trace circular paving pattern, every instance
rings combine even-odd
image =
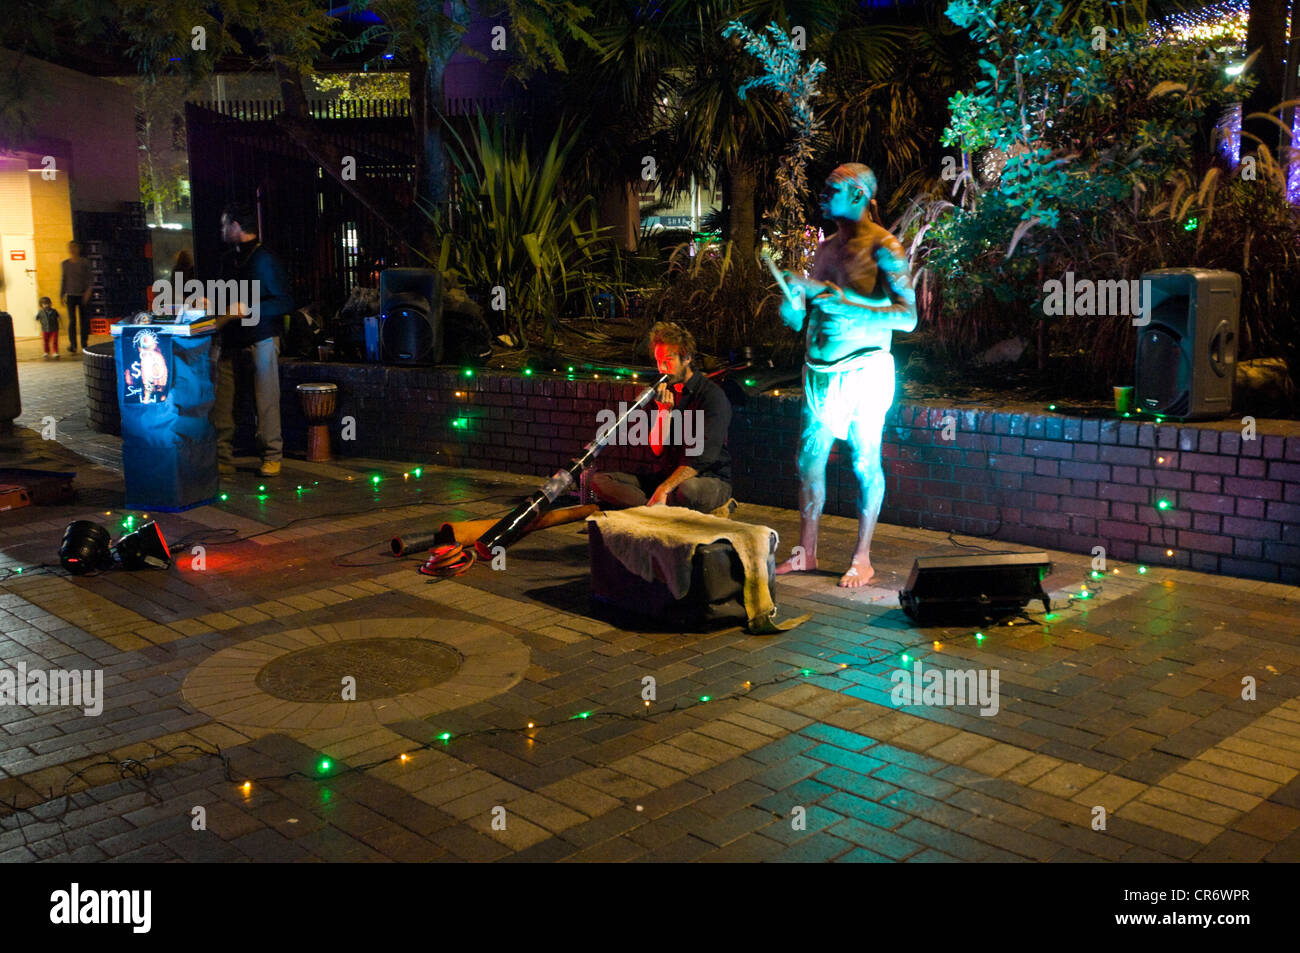
[[[447,681],[460,667],[462,660],[459,652],[435,642],[413,639],[361,639],[305,648],[274,659],[258,672],[254,683],[264,692],[287,701],[344,703],[342,686],[345,678],[353,679],[353,700],[367,701],[409,693]]]
[[[181,692],[188,703],[222,723],[253,736],[274,732],[310,732],[339,728],[376,726],[411,720],[481,702],[506,691],[521,680],[529,664],[530,650],[519,640],[489,625],[451,620],[379,618],[318,625],[264,636],[221,650],[195,668],[185,680]],[[356,701],[343,701],[344,676],[356,678]]]

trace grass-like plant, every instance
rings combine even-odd
[[[440,246],[439,268],[481,299],[488,311],[499,311],[522,345],[553,345],[557,319],[569,309],[594,314],[594,298],[601,293],[624,294],[620,258],[605,230],[598,226],[594,198],[566,195],[563,177],[565,161],[576,141],[577,133],[565,139],[558,128],[542,154],[531,154],[526,141],[517,141],[503,125],[490,124],[481,114],[466,138],[453,132],[451,155],[457,174],[459,200],[451,220],[431,215]]]

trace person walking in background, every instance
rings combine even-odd
[[[79,243],[73,241],[68,243],[69,258],[63,261],[60,295],[65,304],[68,320],[69,353],[75,353],[78,325],[77,318],[79,313],[81,319],[80,340],[83,351],[87,343],[90,331],[90,319],[84,307],[89,303],[93,277],[90,262],[81,257]]]
[[[44,359],[48,361],[52,358],[56,360],[60,358],[58,342],[59,312],[52,307],[52,303],[50,297],[41,297],[39,302],[40,308],[36,316],[36,320],[41,326],[44,350]]]
[[[243,348],[252,353],[259,442],[263,459],[259,472],[263,476],[279,476],[283,454],[280,412],[280,384],[278,362],[285,315],[292,311],[293,303],[283,265],[259,241],[257,215],[251,205],[235,202],[223,208],[220,227],[223,241],[232,247],[222,260],[222,280],[237,280],[242,295],[247,288],[251,298],[240,303],[237,313],[217,318],[222,331],[212,350],[216,369],[216,393],[211,419],[217,432],[219,469],[222,474],[234,474],[233,450],[235,381],[234,354]]]

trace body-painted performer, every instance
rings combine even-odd
[[[851,565],[838,582],[843,588],[865,585],[875,575],[870,560],[870,545],[883,500],[885,486],[881,458],[883,419],[894,398],[894,363],[890,349],[893,331],[914,331],[917,319],[906,254],[898,240],[870,216],[877,185],[874,173],[865,165],[850,162],[832,171],[820,199],[821,209],[837,225],[837,232],[818,247],[810,279],[786,275],[800,301],[782,303],[782,319],[793,330],[806,329],[805,398],[799,456],[801,534],[799,549],[776,569],[778,574],[817,569],[818,522],[825,503],[825,470],[835,439],[848,439],[859,484],[859,533]]]

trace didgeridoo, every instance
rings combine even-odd
[[[393,537],[390,544],[393,555],[403,556],[436,546],[454,543],[467,546],[474,543],[497,523],[495,518],[443,523],[436,533]],[[594,503],[546,512],[526,528],[529,532],[583,520],[599,511],[599,506]]]

